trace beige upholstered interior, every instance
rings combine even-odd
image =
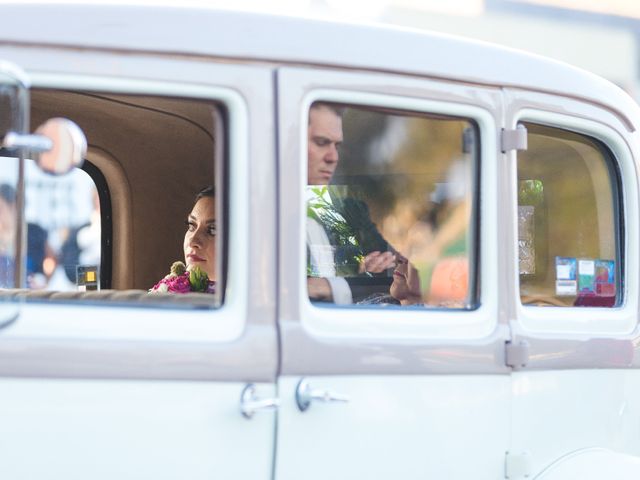
[[[52,90],[33,90],[32,95],[32,129],[50,117],[65,117],[75,121],[85,133],[89,147],[87,159],[100,169],[106,179],[111,196],[113,237],[112,289],[147,289],[166,273],[174,260],[183,260],[182,247],[186,217],[191,208],[195,192],[214,182],[214,122],[215,104],[201,101],[143,96],[128,96]]]

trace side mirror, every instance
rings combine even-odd
[[[87,141],[81,129],[72,121],[62,118],[54,118],[48,120],[37,129],[34,135],[26,135],[10,132],[5,137],[2,146],[8,149],[23,148],[30,152],[30,156],[34,159],[41,170],[52,175],[62,175],[68,173],[74,168],[82,165],[87,149]]]

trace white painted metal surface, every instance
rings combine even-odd
[[[534,472],[539,473],[548,469],[540,478],[548,479],[569,478],[631,478],[631,471],[637,477],[640,472],[640,446],[638,428],[640,421],[640,375],[637,370],[590,370],[519,372],[513,374],[511,446],[515,451],[529,451]],[[587,450],[594,447],[605,448],[616,455]],[[564,457],[575,452],[582,452],[572,460]],[[622,454],[634,457],[620,462]]]
[[[467,478],[493,480],[504,477],[504,455],[509,445],[510,375],[444,376],[419,376],[334,376],[308,377],[309,382],[316,388],[327,389],[349,396],[349,403],[314,403],[304,412],[300,412],[295,400],[295,390],[300,377],[280,377],[278,388],[283,403],[278,418],[278,439],[276,465],[277,480],[344,478],[386,479]]]
[[[194,479],[233,478],[268,479],[271,472],[274,412],[260,413],[249,421],[241,416],[238,406],[243,383],[165,382],[152,381],[11,379],[3,378],[0,382],[0,456],[3,478],[14,479],[55,478],[76,479],[165,479],[188,478]],[[261,384],[259,390],[262,395],[274,395],[273,385]]]
[[[452,79],[464,82],[521,87],[533,85],[540,89],[560,93],[571,92],[598,102],[622,102],[627,95],[601,78],[565,64],[515,50],[452,36],[409,29],[379,27],[218,10],[211,8],[195,8],[107,5],[16,5],[2,5],[2,16],[6,23],[0,35],[0,42],[44,46],[81,45],[88,48],[210,56],[248,61],[279,61],[302,64],[329,65],[350,69],[367,69]],[[32,14],[48,20],[46,27],[36,22],[22,22]]]
[[[221,102],[226,107],[231,183],[228,187],[233,222],[228,232],[235,249],[230,254],[225,305],[219,310],[132,308],[108,306],[24,304],[18,321],[0,333],[0,363],[8,368],[0,373],[0,424],[0,460],[5,478],[270,478],[274,448],[275,412],[261,412],[248,421],[240,412],[241,393],[247,382],[258,382],[260,397],[275,397],[274,377],[277,365],[275,310],[269,295],[273,274],[248,278],[249,264],[262,257],[268,243],[250,249],[248,231],[259,230],[266,239],[273,223],[264,194],[268,185],[255,187],[256,179],[270,178],[262,170],[273,164],[271,135],[263,127],[271,123],[271,71],[256,66],[204,64],[198,61],[75,49],[67,50],[17,49],[4,43],[0,47],[0,58],[13,58],[26,69],[37,87],[185,97]],[[249,170],[249,151],[260,145],[262,165]],[[249,194],[263,208],[263,216],[250,216]],[[260,263],[268,271],[269,261]]]
[[[563,480],[569,478],[579,478],[585,480],[599,480],[605,478],[620,480],[636,480],[640,475],[640,459],[636,456],[618,453],[603,448],[586,448],[572,453],[560,459],[541,474],[538,480]]]

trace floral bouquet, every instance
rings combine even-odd
[[[192,292],[215,293],[215,282],[210,281],[206,273],[198,266],[187,268],[183,262],[177,261],[172,264],[169,274],[162,279],[149,290],[150,293],[188,293]]]

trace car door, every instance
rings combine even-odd
[[[327,69],[284,68],[278,71],[279,112],[280,212],[280,321],[282,360],[278,387],[282,404],[279,416],[275,478],[495,478],[502,477],[509,438],[510,377],[504,356],[508,328],[497,304],[504,289],[504,260],[498,253],[497,204],[502,201],[498,186],[505,172],[495,159],[499,154],[495,141],[500,120],[500,94],[495,90],[396,75],[340,72]],[[337,295],[327,302],[311,298],[313,285],[349,284],[350,305],[338,305]],[[373,251],[395,251],[395,266],[380,272],[373,263],[363,263]],[[381,246],[365,246],[373,237],[385,239]],[[316,163],[323,166],[317,170],[324,182],[310,174]],[[317,128],[320,116],[328,120],[322,132]],[[314,148],[328,153],[312,158]],[[323,229],[311,231],[315,221]],[[338,265],[332,272],[326,262]]]
[[[69,291],[3,290],[3,327],[0,336],[0,461],[4,478],[271,478],[276,415],[273,411],[277,357],[275,318],[275,264],[271,252],[275,247],[275,213],[273,139],[264,126],[272,123],[272,76],[268,69],[147,55],[85,50],[3,48],[1,52],[23,66],[39,96],[34,102],[35,117],[51,109],[71,115],[89,137],[88,163],[101,172],[105,183],[97,182],[102,226],[102,261],[93,272],[113,267],[102,280],[112,288],[94,292],[79,292],[80,276]],[[157,253],[165,223],[181,237],[188,209],[173,221],[166,211],[185,192],[191,203],[195,192],[188,188],[187,176],[216,184],[219,271],[217,299],[158,299],[145,292],[151,285],[138,273],[144,266],[168,272],[169,265]],[[210,142],[210,156],[196,160],[207,168],[208,180],[191,170],[184,154],[192,149],[195,137]],[[37,212],[62,209],[57,196],[41,206],[26,198],[37,220],[44,222],[52,217]],[[202,106],[203,125],[216,125],[208,131],[189,116],[195,106]],[[159,185],[163,190],[158,202],[139,209]],[[167,148],[176,149],[174,154],[164,171],[161,162]],[[5,304],[21,312],[10,324]],[[182,256],[182,239],[175,244],[176,261]],[[7,164],[2,164],[2,179],[11,177]],[[88,206],[70,203],[71,214]],[[260,265],[260,275],[254,275],[252,265]],[[32,189],[47,190],[41,185],[30,185]]]
[[[517,288],[513,312],[514,344],[526,346],[520,367],[513,375],[514,388],[512,438],[514,451],[526,456],[530,477],[545,471],[544,478],[600,478],[607,475],[632,478],[638,475],[637,462],[638,440],[628,429],[638,421],[638,375],[634,352],[638,336],[638,221],[637,135],[632,131],[638,115],[625,102],[632,102],[613,87],[608,94],[597,93],[610,104],[606,106],[561,96],[509,89],[505,91],[508,127],[526,129],[528,140],[526,149],[510,152],[512,202],[513,208],[512,275]]]

